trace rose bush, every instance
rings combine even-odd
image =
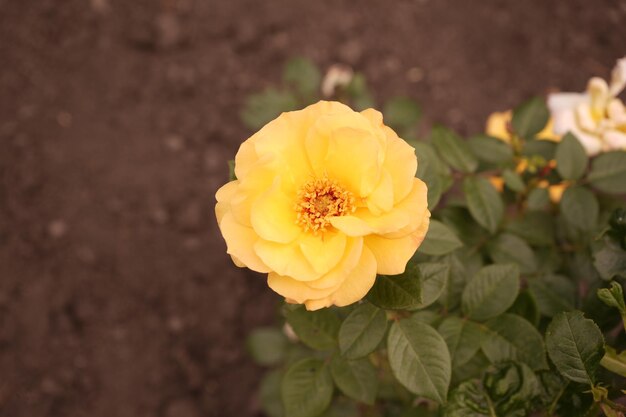
[[[428,229],[430,213],[427,207],[427,190],[424,182],[415,177],[417,166],[415,151],[390,128],[384,125],[381,113],[371,108],[357,113],[342,103],[321,101],[300,111],[285,112],[265,126],[242,144],[235,158],[235,179],[217,191],[216,216],[230,255],[237,266],[268,274],[268,285],[289,302],[303,304],[311,311],[332,305],[345,306],[362,299],[374,284],[377,274],[393,275],[403,273],[407,263],[423,240]]]

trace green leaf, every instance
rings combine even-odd
[[[544,162],[554,159],[556,151],[557,146],[555,142],[547,140],[526,140],[523,145],[522,151],[522,155],[533,159],[536,158],[543,158]]]
[[[578,186],[578,187],[568,187],[563,194],[560,204],[560,210],[566,220],[573,226],[584,231],[593,231],[597,224],[599,213],[599,204],[594,194],[586,188]]]
[[[275,328],[257,328],[248,336],[247,345],[249,351],[254,361],[260,365],[269,366],[277,364],[283,360],[285,356],[287,345],[287,339],[281,331]]]
[[[374,106],[374,101],[369,89],[364,75],[360,73],[355,73],[349,85],[346,87],[346,91],[350,96],[353,106],[352,106],[357,112]]]
[[[616,151],[604,153],[593,159],[591,166],[591,170],[588,176],[589,180],[593,186],[603,192],[615,194],[622,194],[626,193],[626,151]]]
[[[346,398],[338,397],[325,412],[318,417],[359,417],[361,416],[360,412],[356,402],[350,399]]]
[[[417,266],[421,284],[421,302],[410,309],[422,309],[427,307],[437,301],[442,294],[447,284],[450,271],[450,266],[442,263],[420,263]]]
[[[466,284],[478,271],[482,266],[482,258],[480,254],[473,251],[460,249],[440,260],[450,265],[450,273],[448,279],[448,283],[445,288],[443,293],[439,299],[439,301],[447,310],[451,310],[455,308],[460,304],[463,291]]]
[[[301,96],[308,99],[312,99],[317,96],[321,81],[321,74],[317,66],[311,60],[301,57],[291,58],[286,64],[283,73],[283,79],[287,84],[292,85]]]
[[[514,131],[521,137],[528,139],[532,138],[542,130],[546,125],[549,119],[550,115],[549,111],[545,102],[542,98],[536,97],[527,101],[514,109],[511,124]]]
[[[283,372],[280,369],[266,373],[261,382],[259,396],[262,410],[269,417],[283,417],[284,413],[281,395],[281,384],[283,376]]]
[[[490,237],[489,236],[488,232],[473,219],[467,208],[458,206],[447,206],[438,211],[442,221],[442,222],[451,228],[464,244],[471,247],[479,245]]]
[[[550,214],[542,211],[528,211],[521,217],[511,221],[505,226],[506,230],[522,238],[532,245],[543,246],[549,246],[553,244],[555,232],[554,219]]]
[[[513,157],[513,151],[510,145],[503,141],[493,137],[481,134],[472,137],[468,139],[468,144],[477,158],[485,162],[497,165],[503,165],[512,161]]]
[[[483,376],[485,372],[491,365],[489,360],[480,349],[466,364],[459,366],[454,366],[452,376],[452,386],[456,385],[460,382],[470,379],[479,378]]]
[[[405,97],[394,97],[385,104],[383,111],[384,117],[386,124],[398,132],[402,132],[408,129],[415,127],[421,116],[421,108],[412,100]]]
[[[286,317],[287,321],[292,327],[297,336],[301,339],[303,343],[312,348],[318,350],[329,350],[334,349],[337,345],[337,337],[340,326],[340,322],[336,315],[331,311],[327,309],[323,309],[315,311],[307,311],[302,307],[298,307],[286,313]]]
[[[489,181],[485,178],[473,177],[467,177],[463,183],[463,189],[466,197],[469,210],[475,220],[493,234],[496,232],[504,214],[504,205],[501,196]]]
[[[444,255],[457,249],[463,245],[462,243],[453,231],[446,225],[436,220],[431,220],[427,234],[419,249],[420,252],[429,255],[436,255],[434,256]]]
[[[509,169],[503,170],[503,179],[506,186],[513,191],[520,193],[525,192],[526,186],[523,181],[519,174]]]
[[[527,200],[528,210],[542,210],[550,207],[550,199],[548,190],[545,188],[534,188],[529,192]]]
[[[391,276],[381,275],[378,276],[372,288],[368,293],[366,297],[368,301],[377,306],[384,309],[407,309],[419,307],[422,302],[422,298],[421,283],[417,266],[409,264],[403,274]]]
[[[584,148],[578,139],[572,133],[567,133],[562,139],[557,146],[556,153],[556,169],[563,179],[572,180],[576,180],[582,177],[588,165],[588,158]]]
[[[411,142],[410,144],[415,148],[415,152],[418,160],[418,165],[416,177],[422,179],[426,184],[428,188],[428,192],[427,196],[429,209],[431,210],[437,205],[444,190],[444,179],[450,177],[450,170],[439,157],[434,149],[430,144],[422,142]]]
[[[506,265],[490,265],[481,269],[469,282],[465,288],[462,297],[462,310],[470,318],[481,321],[486,320],[499,315],[507,310],[514,302],[519,291],[520,282],[519,279],[519,268],[513,264]]]
[[[576,297],[576,287],[571,280],[566,277],[559,275],[548,275],[528,280],[529,289],[535,298],[538,307],[541,314],[548,317],[552,317],[560,312],[573,310]]]
[[[626,315],[626,306],[624,301],[623,290],[621,285],[617,282],[614,281],[610,283],[611,288],[603,288],[598,290],[597,293],[598,297],[607,305],[618,309],[621,315]]]
[[[595,251],[593,255],[594,259],[593,263],[601,278],[608,280],[612,279],[617,276],[626,278],[626,252],[618,245],[610,239],[607,239],[600,245],[599,249]]]
[[[474,172],[478,166],[478,162],[471,151],[469,145],[454,132],[444,127],[438,126],[433,129],[432,134],[432,142],[442,159],[455,169],[462,172],[469,173]]]
[[[530,415],[533,410],[537,408],[537,401],[543,392],[541,383],[533,371],[525,363],[509,363],[498,364],[495,370],[487,373],[483,379],[483,386],[495,407],[496,415],[501,416],[525,416]]]
[[[357,401],[372,405],[375,401],[378,384],[376,370],[367,358],[352,360],[345,359],[340,356],[335,356],[331,362],[331,373],[337,387],[347,396]]]
[[[281,394],[285,410],[285,415],[289,417],[316,417],[324,411],[330,404],[332,397],[334,387],[332,377],[327,365],[323,361],[312,358],[307,358],[296,363],[288,370],[283,379],[281,387]]]
[[[497,416],[493,407],[487,395],[484,391],[481,383],[477,380],[469,380],[462,383],[451,392],[449,401],[445,406],[444,413],[444,417],[493,417]]]
[[[249,96],[241,113],[241,117],[245,125],[252,130],[258,130],[270,121],[274,119],[283,112],[297,109],[298,105],[297,101],[291,93],[270,88],[263,92]]]
[[[402,385],[415,394],[429,398],[441,404],[445,403],[451,376],[451,369],[450,356],[445,342],[436,330],[426,324],[411,318],[407,318],[394,323],[390,330],[387,344],[388,348],[389,361],[393,374]]]
[[[518,361],[525,363],[534,370],[547,369],[548,366],[545,355],[545,350],[541,334],[527,321],[519,316],[511,314],[505,314],[488,321],[485,325],[481,341],[481,349],[493,364],[509,360]]]
[[[461,384],[451,393],[449,402],[445,407],[445,417],[492,417],[496,416],[509,417],[521,417],[531,415],[533,410],[537,408],[537,401],[542,393],[542,387],[540,381],[531,369],[523,363],[513,363],[509,362],[498,365],[484,375],[482,385],[478,380],[468,381]]]
[[[364,303],[355,308],[342,323],[339,332],[339,345],[341,354],[350,359],[356,359],[367,355],[373,351],[379,344],[385,335],[387,328],[387,320],[385,312],[368,303]]]
[[[507,310],[507,313],[517,315],[525,319],[535,326],[539,323],[540,316],[537,304],[535,299],[531,293],[526,290],[522,290],[519,294],[512,306]]]
[[[461,366],[467,363],[476,353],[480,349],[481,334],[481,330],[480,326],[471,321],[454,316],[449,316],[438,326],[438,331],[446,342],[450,353],[453,367]]]
[[[228,160],[229,176],[229,181],[233,181],[237,179],[235,172],[235,161],[233,160]]]
[[[585,384],[593,384],[595,380],[595,372],[604,354],[604,338],[598,326],[591,319],[585,319],[582,312],[578,311],[560,313],[554,317],[546,332],[546,346],[551,360],[562,375],[569,380]]]
[[[488,243],[487,248],[490,256],[495,263],[503,264],[506,263],[516,263],[520,268],[521,273],[525,274],[534,272],[537,268],[537,263],[534,252],[525,241],[515,235],[507,233],[502,233]]]

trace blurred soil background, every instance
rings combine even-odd
[[[251,328],[273,322],[278,297],[266,288],[264,277],[234,267],[227,256],[213,214],[215,190],[228,179],[226,162],[249,135],[238,116],[246,97],[279,80],[284,62],[295,55],[308,57],[323,68],[342,62],[365,74],[379,103],[394,95],[407,95],[422,104],[426,123],[443,122],[466,134],[480,132],[487,115],[556,86],[569,91],[581,91],[592,74],[607,77],[616,59],[626,54],[626,0],[521,1],[405,0],[384,1],[238,0],[0,0],[0,417],[58,416],[137,417],[261,416],[255,390],[262,373],[245,354],[244,340]]]

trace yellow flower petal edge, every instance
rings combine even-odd
[[[302,110],[284,113],[266,125],[242,144],[235,158],[235,172],[238,179],[225,184],[216,194],[216,218],[223,237],[235,265],[268,274],[268,286],[291,303],[301,303],[309,310],[353,304],[363,298],[374,284],[377,274],[401,274],[428,232],[430,213],[427,207],[427,189],[425,183],[415,177],[417,162],[415,150],[384,124],[382,114],[374,109],[357,112],[338,102],[321,101]]]
[[[496,138],[510,144],[511,134],[509,130],[509,125],[512,119],[512,110],[508,110],[503,112],[495,112],[489,115],[485,127],[485,131],[488,135]],[[555,142],[559,142],[562,137],[554,132],[554,121],[551,117],[542,131],[537,134],[537,138],[540,140],[546,140]]]

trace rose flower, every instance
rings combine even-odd
[[[217,191],[216,217],[230,255],[237,266],[268,274],[268,285],[289,302],[305,304],[307,309],[314,310],[333,305],[344,306],[362,299],[373,285],[377,274],[393,275],[403,273],[407,263],[423,240],[428,229],[430,213],[427,208],[427,189],[425,183],[415,177],[417,162],[414,150],[391,129],[384,125],[381,113],[370,108],[359,113],[340,103],[321,101],[302,110],[284,113],[268,124],[242,144],[235,158],[235,172],[237,179],[226,184]]]

